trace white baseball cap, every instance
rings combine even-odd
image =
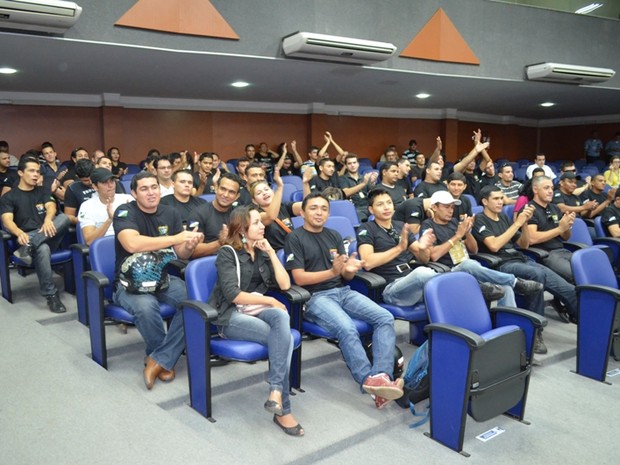
[[[431,205],[439,203],[446,205],[454,204],[455,205],[461,205],[461,200],[453,198],[449,191],[437,191],[431,195],[430,201]]]

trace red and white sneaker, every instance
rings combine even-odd
[[[387,374],[383,373],[368,377],[362,386],[365,392],[372,394],[378,397],[381,397],[387,400],[392,400],[400,398],[403,394],[404,381],[400,379],[393,381],[390,380]]]

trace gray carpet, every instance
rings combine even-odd
[[[44,299],[38,296],[35,276],[22,277],[13,274],[14,304],[0,301],[0,365],[2,393],[0,397],[0,463],[10,465],[33,464],[155,464],[164,463],[195,464],[315,464],[368,463],[379,460],[389,463],[443,464],[450,463],[495,464],[547,463],[552,464],[617,463],[616,446],[620,429],[617,412],[620,405],[620,376],[609,378],[613,385],[602,384],[573,374],[570,370],[575,368],[576,326],[561,323],[551,310],[545,338],[550,354],[539,357],[542,366],[534,368],[526,413],[529,426],[502,416],[480,424],[468,418],[464,449],[473,456],[468,459],[432,441],[422,434],[430,429],[428,424],[411,430],[408,426],[415,420],[411,413],[393,404],[378,412],[369,396],[360,393],[335,346],[320,340],[304,341],[302,383],[305,392],[292,397],[294,413],[307,431],[304,438],[289,438],[278,430],[262,407],[267,395],[266,362],[251,364],[233,363],[213,369],[215,423],[210,423],[189,407],[187,372],[183,356],[177,366],[177,379],[170,384],[158,383],[149,393],[142,383],[143,345],[134,327],[125,334],[115,326],[108,326],[109,368],[108,372],[91,361],[88,330],[77,321],[74,296],[62,292],[62,299],[70,312],[56,316],[47,310]],[[408,360],[415,348],[406,343],[408,327],[403,321],[396,324],[399,346]],[[479,441],[476,436],[498,425],[506,432],[487,442]],[[610,360],[609,370],[620,367],[620,363]]]

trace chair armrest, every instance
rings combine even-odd
[[[272,289],[268,290],[267,294],[277,298],[281,296],[285,298],[289,303],[295,304],[299,303],[303,303],[310,299],[311,297],[310,293],[306,289],[296,285],[292,285],[288,290],[284,291],[277,289]]]
[[[0,236],[1,240],[6,241],[10,240],[12,236],[6,231],[2,229],[0,229]]]
[[[77,244],[71,244],[69,249],[77,251],[80,255],[85,256],[89,255],[90,249],[88,245],[84,244],[80,244],[76,243]]]
[[[493,307],[489,309],[490,314],[494,321],[501,318],[502,314],[505,315],[521,317],[526,319],[530,321],[535,328],[541,328],[547,326],[548,322],[546,318],[538,314],[531,311],[519,308],[511,307],[501,307]]]
[[[597,285],[576,285],[575,288],[578,296],[583,291],[588,291],[601,293],[609,295],[613,297],[616,301],[620,301],[620,290],[605,286]]]
[[[433,331],[440,331],[454,336],[466,342],[471,349],[478,349],[484,345],[485,343],[484,339],[477,334],[464,328],[449,324],[439,323],[431,323],[424,326],[424,330],[428,335]]]
[[[89,280],[94,282],[97,287],[102,288],[110,285],[110,281],[107,276],[102,273],[95,271],[90,270],[83,273],[82,275],[83,279]]]
[[[178,309],[182,309],[185,307],[190,308],[197,311],[200,316],[207,322],[211,322],[217,319],[218,314],[216,309],[209,305],[203,302],[195,300],[184,300],[178,303]]]
[[[548,257],[549,253],[546,250],[539,248],[534,247],[530,247],[526,249],[518,248],[517,250],[521,251],[522,253],[536,261],[539,262],[543,259]]]
[[[571,251],[572,252],[576,252],[574,251],[585,249],[589,247],[587,244],[579,242],[567,241],[566,240],[563,244],[564,248]]]
[[[358,271],[353,279],[354,280],[360,280],[367,288],[372,290],[384,288],[386,284],[386,280],[381,276],[375,273],[366,271]]]
[[[476,254],[470,254],[470,258],[471,258],[479,262],[483,265],[491,269],[495,269],[502,263],[502,259],[495,255],[488,253],[480,253]]]
[[[438,262],[434,262],[430,261],[424,265],[422,266],[426,266],[430,268],[438,273],[443,273],[452,271],[450,270],[452,269],[448,266]]]
[[[618,238],[606,237],[601,237],[593,239],[593,244],[607,245],[611,247],[619,248],[620,246],[620,239]]]
[[[188,260],[174,259],[169,262],[167,266],[169,269],[168,271],[174,276],[184,279],[185,275],[185,270],[188,264]]]

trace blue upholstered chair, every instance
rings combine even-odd
[[[589,248],[575,251],[571,259],[571,263],[577,291],[579,307],[577,341],[577,362],[576,373],[600,381],[605,381],[610,350],[616,360],[620,360],[620,313],[617,309],[620,302],[620,293],[616,276],[604,252],[596,248]]]
[[[430,322],[425,329],[429,336],[430,416],[430,437],[453,450],[462,453],[467,412],[477,421],[485,421],[503,413],[523,421],[530,377],[532,349],[536,332],[548,323],[543,317],[523,309],[498,307],[487,309],[478,284],[474,277],[461,271],[441,274],[426,283],[424,291],[424,296]]]
[[[190,406],[212,421],[211,356],[215,355],[226,360],[249,362],[268,359],[268,350],[266,346],[252,341],[221,339],[212,323],[217,317],[217,310],[206,304],[217,282],[216,256],[209,256],[190,261],[185,271],[185,276],[189,299],[181,304],[185,334],[190,394]],[[274,296],[286,304],[291,314],[291,321],[299,319],[303,303],[309,298],[309,293],[300,288],[294,287],[286,292],[273,292]],[[301,352],[301,336],[299,330],[291,329],[295,346],[291,369],[291,387],[300,390]]]
[[[113,288],[115,267],[115,257],[114,236],[107,236],[94,240],[90,247],[90,258],[91,270],[83,273],[90,338],[92,359],[107,370],[107,352],[104,319],[109,318],[118,322],[128,324],[134,324],[134,317],[122,307],[112,303]],[[160,303],[160,310],[163,319],[170,319],[175,315],[176,309],[168,304]]]
[[[88,327],[88,314],[86,304],[86,299],[84,283],[82,276],[84,272],[90,270],[90,247],[86,245],[83,237],[80,222],[76,226],[76,233],[77,243],[71,245],[70,248],[72,259],[73,271],[75,279],[75,292],[77,304],[78,321]]]
[[[303,182],[301,177],[300,176],[290,175],[283,175],[285,176],[281,176],[283,183],[293,184],[295,186],[295,190],[303,190]]]
[[[215,198],[215,194],[203,194],[199,196],[202,200],[203,199],[208,202],[213,202],[213,201]]]
[[[354,228],[358,228],[360,225],[360,221],[358,217],[357,211],[354,204],[348,200],[331,200],[330,203],[330,216],[342,216],[348,218]]]

